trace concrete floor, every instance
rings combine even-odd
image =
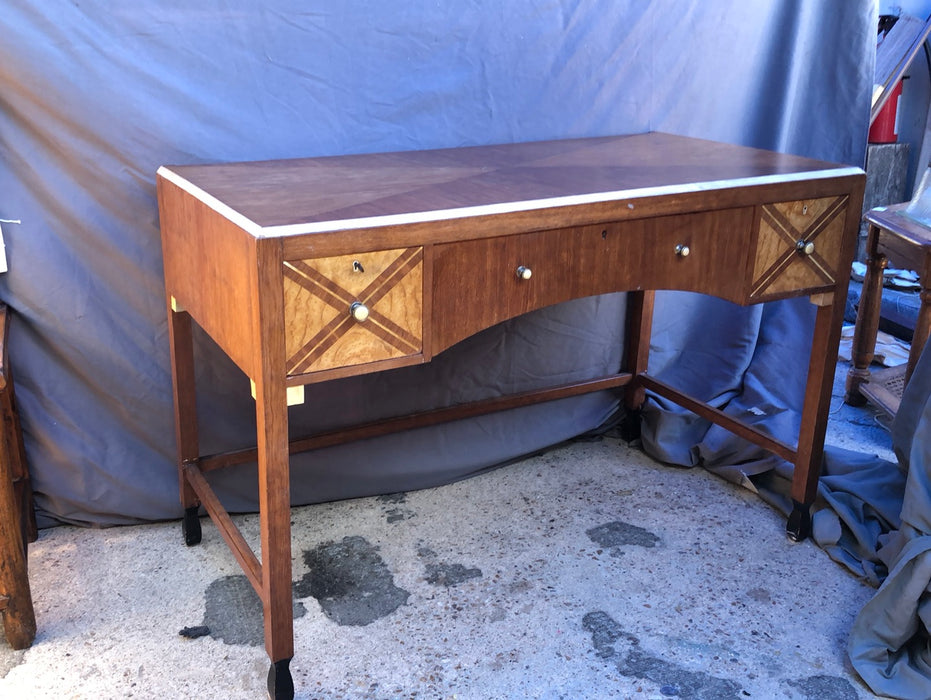
[[[701,470],[664,467],[615,438],[569,444],[465,482],[423,491],[294,509],[295,657],[292,666],[297,698],[799,698],[824,700],[874,697],[851,671],[844,648],[854,616],[874,593],[809,542],[794,545],[785,539],[783,517],[753,494]],[[43,531],[29,552],[30,576],[40,633],[31,649],[16,653],[0,643],[0,698],[263,698],[267,668],[258,602],[215,528],[205,519],[202,545],[184,547],[178,522],[98,530],[61,527]],[[829,439],[832,444],[890,456],[888,435],[877,423],[873,410],[846,407],[835,389]],[[236,518],[251,543],[259,538],[256,516]],[[208,626],[210,635],[188,640],[179,630]]]

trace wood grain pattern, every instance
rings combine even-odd
[[[35,639],[37,626],[28,575],[27,542],[36,538],[32,535],[35,527],[26,459],[13,392],[13,378],[9,364],[7,341],[10,321],[10,314],[5,304],[0,303],[0,422],[0,526],[0,611],[6,639],[12,648],[18,650],[30,647]]]
[[[157,181],[165,279],[168,297],[174,296],[178,301],[236,364],[249,376],[253,376],[254,362],[251,343],[257,332],[254,322],[257,310],[253,306],[251,290],[256,275],[255,240],[226,218],[219,216],[206,205],[160,176]]]
[[[433,352],[438,352],[486,327],[521,314],[570,299],[618,291],[649,289],[673,289],[705,292],[742,304],[747,283],[741,276],[746,267],[753,209],[745,208],[532,233],[440,245],[435,247],[433,298]],[[515,273],[520,265],[532,269],[532,277],[525,281]],[[689,255],[682,257],[675,252],[678,245],[689,246]]]
[[[262,575],[262,599],[266,651],[272,663],[293,657],[293,619],[292,614],[289,449],[288,421],[285,376],[285,341],[283,331],[283,264],[280,245],[272,238],[257,241],[256,252],[257,274],[250,288],[253,308],[257,310],[254,322],[258,332],[252,340],[252,348],[258,370],[255,374],[258,482]]]
[[[284,263],[284,307],[287,371],[290,376],[419,354],[423,347],[423,248],[417,247]],[[359,323],[349,314],[353,302],[361,302],[369,308],[369,319]]]
[[[833,289],[839,274],[848,275],[847,269],[840,271],[840,264],[847,207],[847,196],[825,198],[765,204],[760,207],[759,233],[754,264],[751,300],[775,298],[788,293],[797,294],[802,290]],[[796,249],[800,241],[814,246],[812,254],[803,254]]]
[[[344,230],[349,221],[366,217],[405,216],[426,212],[534,202],[589,194],[665,188],[664,200],[701,185],[703,198],[714,197],[716,189],[708,184],[784,175],[786,180],[802,179],[804,173],[837,170],[837,165],[800,157],[660,133],[445,149],[212,165],[171,166],[172,170],[262,227],[292,226],[313,223],[333,224],[328,228]],[[720,190],[734,189],[724,184]]]

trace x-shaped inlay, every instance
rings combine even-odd
[[[756,281],[751,293],[752,297],[759,295],[791,265],[801,259],[805,260],[809,268],[827,284],[832,284],[835,280],[831,264],[815,250],[804,255],[799,252],[798,246],[813,242],[846,206],[846,196],[840,196],[832,200],[820,215],[802,230],[798,230],[792,222],[779,210],[778,205],[770,204],[762,205],[762,219],[788,246]]]
[[[373,306],[422,261],[422,247],[404,249],[367,287],[357,294],[349,292],[304,261],[286,262],[284,266],[284,275],[339,312],[296,352],[287,360],[288,374],[300,374],[307,371],[351,328],[361,326],[405,355],[420,351],[420,339],[381,313]],[[364,324],[359,324],[349,313],[350,306],[355,302],[360,302],[369,307],[369,316]]]

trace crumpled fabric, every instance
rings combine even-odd
[[[882,538],[877,555],[888,569],[888,574],[875,595],[859,613],[850,632],[848,650],[853,666],[874,692],[881,695],[908,700],[927,700],[931,695],[931,390],[931,351],[926,348],[903,395],[902,403],[893,425],[896,452],[908,475],[902,493],[901,524]]]

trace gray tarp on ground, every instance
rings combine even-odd
[[[31,471],[42,523],[116,524],[179,517],[163,288],[154,178],[159,165],[446,147],[662,130],[862,166],[864,157],[877,15],[872,0],[814,0],[599,2],[588,0],[521,1],[213,0],[197,3],[6,0],[0,13],[0,219],[22,220],[3,228],[10,271],[0,276],[0,296],[16,313],[10,349]],[[613,371],[622,359],[623,295],[575,301],[508,322],[461,343],[428,365],[313,386],[306,404],[290,414],[295,434]],[[726,410],[762,412],[761,423],[782,439],[794,440],[814,309],[804,299],[745,309],[693,294],[659,295],[650,370]],[[604,393],[302,455],[294,460],[292,493],[295,504],[413,488],[458,479],[601,425],[618,406],[615,395]],[[903,477],[874,489],[885,467],[866,457],[832,453],[820,493],[829,505],[815,520],[820,545],[859,574],[878,582],[889,564],[876,552],[881,533],[897,527]],[[689,414],[653,401],[645,419],[645,446],[655,457],[681,465],[705,464],[783,504],[787,467]],[[196,339],[203,452],[248,446],[255,426],[247,380],[202,333]],[[255,509],[255,468],[246,465],[215,476],[214,483],[230,510]],[[890,579],[924,591],[919,554],[898,567]],[[926,435],[912,429],[911,464],[928,466]],[[879,692],[882,678],[858,666]],[[929,532],[909,510],[908,526]]]
[[[931,349],[928,345],[907,388],[893,427],[893,440],[901,471],[889,463],[883,479],[877,471],[876,479],[887,486],[887,498],[872,497],[873,502],[898,503],[900,512],[889,528],[873,528],[874,560],[887,573],[877,593],[859,614],[851,630],[848,646],[851,661],[860,675],[876,693],[911,700],[926,700],[931,694]]]

